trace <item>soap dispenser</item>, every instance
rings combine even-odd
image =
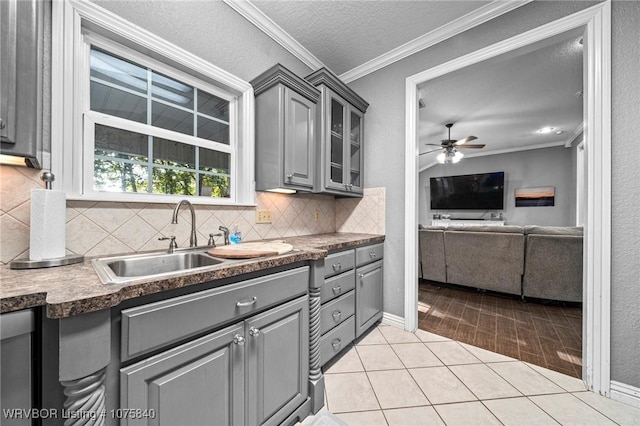
[[[238,225],[234,225],[233,230],[231,233],[230,238],[230,243],[233,244],[238,244],[240,243],[242,238],[241,233],[241,232],[238,227]]]

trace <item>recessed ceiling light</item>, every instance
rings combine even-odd
[[[561,130],[559,130],[554,133],[557,135],[559,135],[563,133],[563,131]]]
[[[544,127],[538,130],[535,132],[543,134],[551,133],[551,132],[556,129],[553,127]]]

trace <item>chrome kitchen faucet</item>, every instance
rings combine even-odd
[[[176,206],[174,210],[171,224],[178,224],[178,213],[180,208],[184,203],[188,206],[191,212],[191,228],[190,243],[190,247],[197,247],[196,222],[196,218],[194,209],[191,203],[187,200],[181,200]]]

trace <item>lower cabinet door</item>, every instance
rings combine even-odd
[[[379,261],[357,269],[356,274],[356,338],[361,335],[377,321],[382,318],[383,286],[383,261]]]
[[[121,413],[136,413],[135,417],[123,414],[121,424],[128,425],[146,424],[151,425],[192,425],[196,426],[213,425],[241,425],[245,424],[244,413],[244,366],[245,358],[243,342],[244,330],[243,324],[239,323],[188,343],[121,369]]]
[[[304,296],[251,318],[245,321],[247,368],[247,395],[248,401],[247,416],[247,425],[276,425],[281,423],[308,397],[309,347],[309,328],[308,297]]]

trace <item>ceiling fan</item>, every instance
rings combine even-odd
[[[455,123],[448,123],[444,125],[448,128],[448,139],[442,140],[440,145],[434,144],[425,144],[432,146],[437,146],[440,148],[421,153],[421,155],[437,151],[441,149],[444,150],[437,157],[437,161],[440,163],[457,163],[464,155],[458,149],[480,149],[485,147],[485,144],[477,144],[467,145],[466,143],[477,139],[477,136],[468,136],[459,140],[455,140],[451,139],[451,129]]]

